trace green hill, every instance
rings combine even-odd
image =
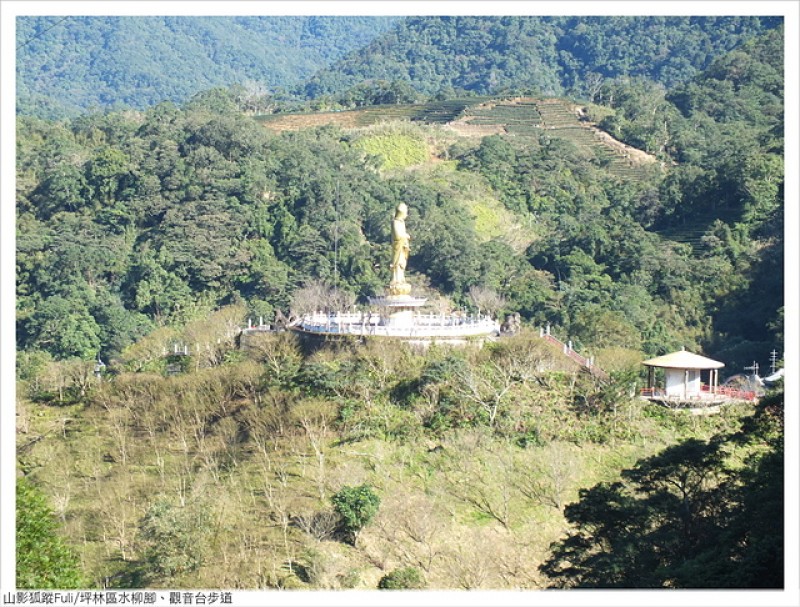
[[[128,107],[144,108],[165,100],[181,102],[200,91],[216,86],[244,85],[243,95],[273,94],[275,100],[287,99],[286,90],[311,99],[341,93],[372,80],[409,82],[421,94],[457,97],[456,91],[488,95],[509,91],[524,91],[542,95],[574,95],[593,97],[600,82],[621,77],[643,77],[669,87],[685,82],[744,39],[780,24],[780,18],[752,17],[356,17],[20,17],[17,23],[17,64],[18,112],[43,117],[73,116],[92,108]]]
[[[365,80],[406,81],[419,91],[429,95],[462,91],[485,95],[513,91],[544,95],[575,95],[592,97],[594,82],[621,77],[643,77],[669,87],[688,81],[708,66],[715,57],[732,49],[744,39],[780,24],[781,18],[737,17],[509,17],[439,16],[433,17],[409,17],[358,51],[352,52],[332,66],[314,75],[303,90],[311,98],[343,91]]]
[[[324,125],[335,125],[345,128],[356,128],[403,121],[435,125],[444,125],[461,135],[478,137],[493,133],[499,133],[534,144],[543,136],[565,139],[575,145],[585,157],[606,168],[610,174],[622,179],[645,179],[654,166],[655,157],[619,142],[593,125],[580,120],[575,105],[565,100],[523,98],[493,99],[486,96],[437,101],[424,104],[405,104],[379,105],[345,111],[282,113],[257,116],[257,120],[273,131],[292,131]]]
[[[757,403],[733,403],[699,415],[638,400],[644,359],[685,347],[724,362],[727,374],[784,349],[783,30],[778,28],[746,41],[690,81],[667,90],[644,77],[600,83],[597,105],[553,98],[511,96],[365,108],[358,111],[254,118],[237,103],[238,91],[214,88],[181,105],[166,102],[141,110],[99,112],[59,121],[18,115],[16,127],[16,460],[21,489],[17,529],[18,585],[54,584],[53,569],[96,588],[388,589],[397,588],[526,590],[550,587],[725,588],[783,587],[783,390]],[[408,282],[438,310],[491,311],[520,318],[520,331],[474,347],[409,348],[384,341],[300,343],[292,332],[238,331],[248,318],[269,321],[308,310],[361,308],[390,282],[391,217],[400,202],[408,205]],[[607,149],[644,149],[666,167],[621,180]],[[588,373],[538,330],[545,325],[609,374]],[[702,230],[702,248],[681,245]],[[323,122],[339,115],[354,124]]]
[[[314,73],[351,51],[360,48],[392,25],[397,19],[386,17],[161,17],[20,17],[17,22],[17,62],[18,112],[46,117],[74,116],[91,108],[127,107],[144,108],[166,100],[183,102],[196,93],[213,87],[246,84],[256,92],[270,92],[299,85]]]
[[[655,355],[666,348],[704,344],[725,351],[735,363],[768,353],[781,335],[780,213],[783,205],[780,112],[782,31],[773,31],[718,61],[700,79],[668,93],[639,82],[615,84],[601,124],[630,140],[667,141],[659,160],[670,162],[666,171],[624,164],[632,150],[597,131],[564,99],[513,98],[470,105],[464,100],[294,117],[309,122],[279,135],[259,127],[232,102],[233,93],[215,89],[180,108],[165,103],[147,111],[85,116],[62,124],[20,118],[18,125],[18,339],[21,348],[46,350],[55,357],[113,355],[155,326],[185,321],[228,301],[245,300],[254,315],[270,317],[276,309],[288,309],[298,288],[312,281],[331,282],[363,301],[386,284],[387,215],[400,201],[407,203],[418,228],[410,270],[459,305],[469,305],[469,287],[479,284],[505,297],[506,309],[533,323],[558,325],[580,345],[634,347]],[[360,127],[323,125],[325,117],[346,115],[385,123],[406,115],[411,137],[367,133]],[[701,236],[708,247],[674,247],[669,236],[679,241]]]

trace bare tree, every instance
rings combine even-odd
[[[506,305],[506,299],[489,287],[474,285],[469,288],[468,295],[471,302],[477,309],[480,315],[482,311],[493,317]]]
[[[299,316],[319,311],[335,312],[345,310],[353,306],[355,299],[355,295],[349,291],[336,287],[332,287],[322,281],[311,280],[295,292],[292,298],[290,306],[292,314]]]
[[[453,383],[453,387],[462,398],[476,404],[486,412],[490,427],[494,427],[499,414],[509,411],[509,403],[513,401],[520,389],[533,382],[540,382],[543,372],[550,364],[541,344],[535,344],[529,336],[523,335],[508,341],[492,351],[488,359],[481,354],[474,363],[464,367],[458,375],[458,381]]]
[[[461,396],[478,405],[485,411],[488,417],[490,427],[494,427],[497,416],[502,407],[510,400],[510,392],[517,382],[516,378],[509,368],[500,365],[495,362],[489,362],[484,364],[468,365],[459,375],[459,381],[455,383],[455,387]]]
[[[320,500],[326,500],[326,477],[325,456],[326,440],[329,430],[329,423],[333,420],[334,412],[330,403],[323,401],[307,401],[294,408],[293,415],[304,432],[309,444],[313,450],[316,464],[314,473],[315,481]]]
[[[587,72],[585,79],[585,86],[591,102],[594,104],[604,84],[604,79],[601,74],[594,72]]]
[[[94,372],[96,361],[87,361],[76,359],[63,362],[63,371],[68,379],[69,385],[77,390],[80,397],[84,398],[87,394],[90,388],[98,382]]]
[[[235,339],[239,332],[239,326],[246,314],[246,308],[242,305],[232,305],[221,308],[202,320],[189,323],[183,330],[183,339],[194,359],[196,369],[207,367],[218,366],[224,361],[226,353],[235,348]]]
[[[173,327],[160,327],[125,349],[120,358],[121,365],[130,371],[139,372],[150,368],[154,363],[162,358],[165,352],[169,352],[172,345],[178,338],[178,333]]]
[[[319,511],[307,512],[295,516],[293,520],[296,525],[302,530],[319,541],[322,541],[333,537],[340,525],[341,517],[333,510],[328,509]]]
[[[396,515],[394,522],[398,530],[412,541],[413,562],[418,565],[427,572],[431,570],[434,560],[441,556],[442,548],[439,541],[445,530],[443,517],[437,508],[427,497],[416,495],[409,498],[405,505]]]
[[[570,454],[568,444],[553,442],[537,453],[535,457],[521,461],[515,462],[515,487],[527,498],[537,503],[548,505],[560,512],[563,508],[568,493],[574,482],[578,467],[575,457]]]
[[[110,539],[117,547],[120,556],[123,561],[129,560],[135,546],[136,526],[140,516],[139,509],[134,498],[126,492],[124,487],[112,482],[97,485],[97,504],[100,522],[104,537]]]
[[[512,457],[503,451],[493,454],[482,448],[470,457],[460,455],[443,464],[444,474],[447,481],[447,492],[473,507],[482,514],[497,521],[506,529],[510,528],[515,510],[515,504],[517,497],[513,481],[514,469]]]
[[[290,539],[290,530],[293,520],[291,514],[294,504],[295,493],[289,485],[289,474],[287,468],[283,465],[277,465],[270,471],[265,471],[263,479],[264,490],[270,510],[270,518],[276,523],[281,535],[281,542],[285,560],[289,569],[293,570],[293,563],[297,560],[293,542]]]
[[[52,361],[47,364],[44,369],[38,376],[41,380],[41,386],[47,392],[57,394],[59,403],[63,402],[68,389],[70,385],[70,381],[65,372],[64,373],[63,362],[59,361]]]
[[[472,531],[468,538],[462,538],[454,542],[447,556],[447,570],[454,584],[466,591],[483,587],[491,574],[493,551],[493,542],[487,540],[485,536],[478,531]]]
[[[356,300],[356,296],[351,292],[337,287],[333,287],[329,289],[328,300],[328,307],[333,310],[341,310],[343,311],[352,308]]]
[[[527,532],[519,532],[510,531],[507,536],[494,544],[494,570],[508,588],[541,588],[540,575],[535,565],[537,561],[535,542]]]
[[[234,98],[240,110],[246,114],[267,113],[271,113],[274,107],[270,91],[264,83],[249,79],[242,82],[242,84],[231,88],[236,96]]]
[[[123,392],[121,398],[110,389],[103,389],[96,395],[96,402],[102,406],[106,413],[105,418],[108,432],[114,441],[118,458],[123,465],[127,464],[131,435],[130,427],[134,418],[131,410],[135,401],[131,400],[129,393]]]
[[[291,333],[279,333],[277,334],[262,334],[249,336],[244,343],[252,356],[266,368],[265,382],[269,384],[280,384],[284,379],[292,377],[300,367],[302,358],[297,337]]]
[[[324,310],[327,304],[328,287],[324,283],[317,281],[310,281],[294,292],[290,305],[291,313],[298,316]]]

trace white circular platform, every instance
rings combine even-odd
[[[422,307],[427,302],[427,298],[421,298],[408,295],[390,295],[388,296],[384,296],[370,297],[369,300],[371,305],[379,307],[392,308],[415,308]]]
[[[318,313],[304,316],[293,328],[303,332],[323,335],[379,336],[412,339],[430,339],[435,338],[450,339],[484,337],[499,333],[501,327],[497,321],[485,316],[464,316],[414,313],[408,321],[401,324],[391,322],[391,316],[378,314],[344,313],[326,314]]]

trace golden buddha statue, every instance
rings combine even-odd
[[[405,228],[405,220],[408,213],[407,204],[401,203],[397,206],[392,226],[392,261],[390,265],[392,272],[392,279],[389,286],[389,295],[406,295],[410,294],[411,289],[410,285],[406,282],[404,274],[410,250],[409,242],[410,237]]]

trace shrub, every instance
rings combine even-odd
[[[370,522],[377,512],[380,504],[380,498],[369,485],[366,484],[354,487],[345,487],[331,498],[335,509],[342,519],[343,530],[350,535],[354,546],[359,532]]]
[[[212,524],[210,511],[202,504],[195,504],[180,506],[164,498],[160,498],[151,504],[140,523],[140,537],[145,545],[144,558],[155,574],[169,577],[197,570],[202,564],[206,555],[208,539]]]
[[[70,551],[57,533],[57,526],[53,513],[42,494],[25,479],[18,479],[16,490],[17,501],[16,506],[16,556],[17,560],[16,583],[17,588],[62,589],[79,588],[85,585],[79,572],[77,559]]]
[[[418,569],[413,567],[406,567],[396,569],[381,578],[378,584],[378,588],[384,590],[423,589],[425,585],[423,578]]]

